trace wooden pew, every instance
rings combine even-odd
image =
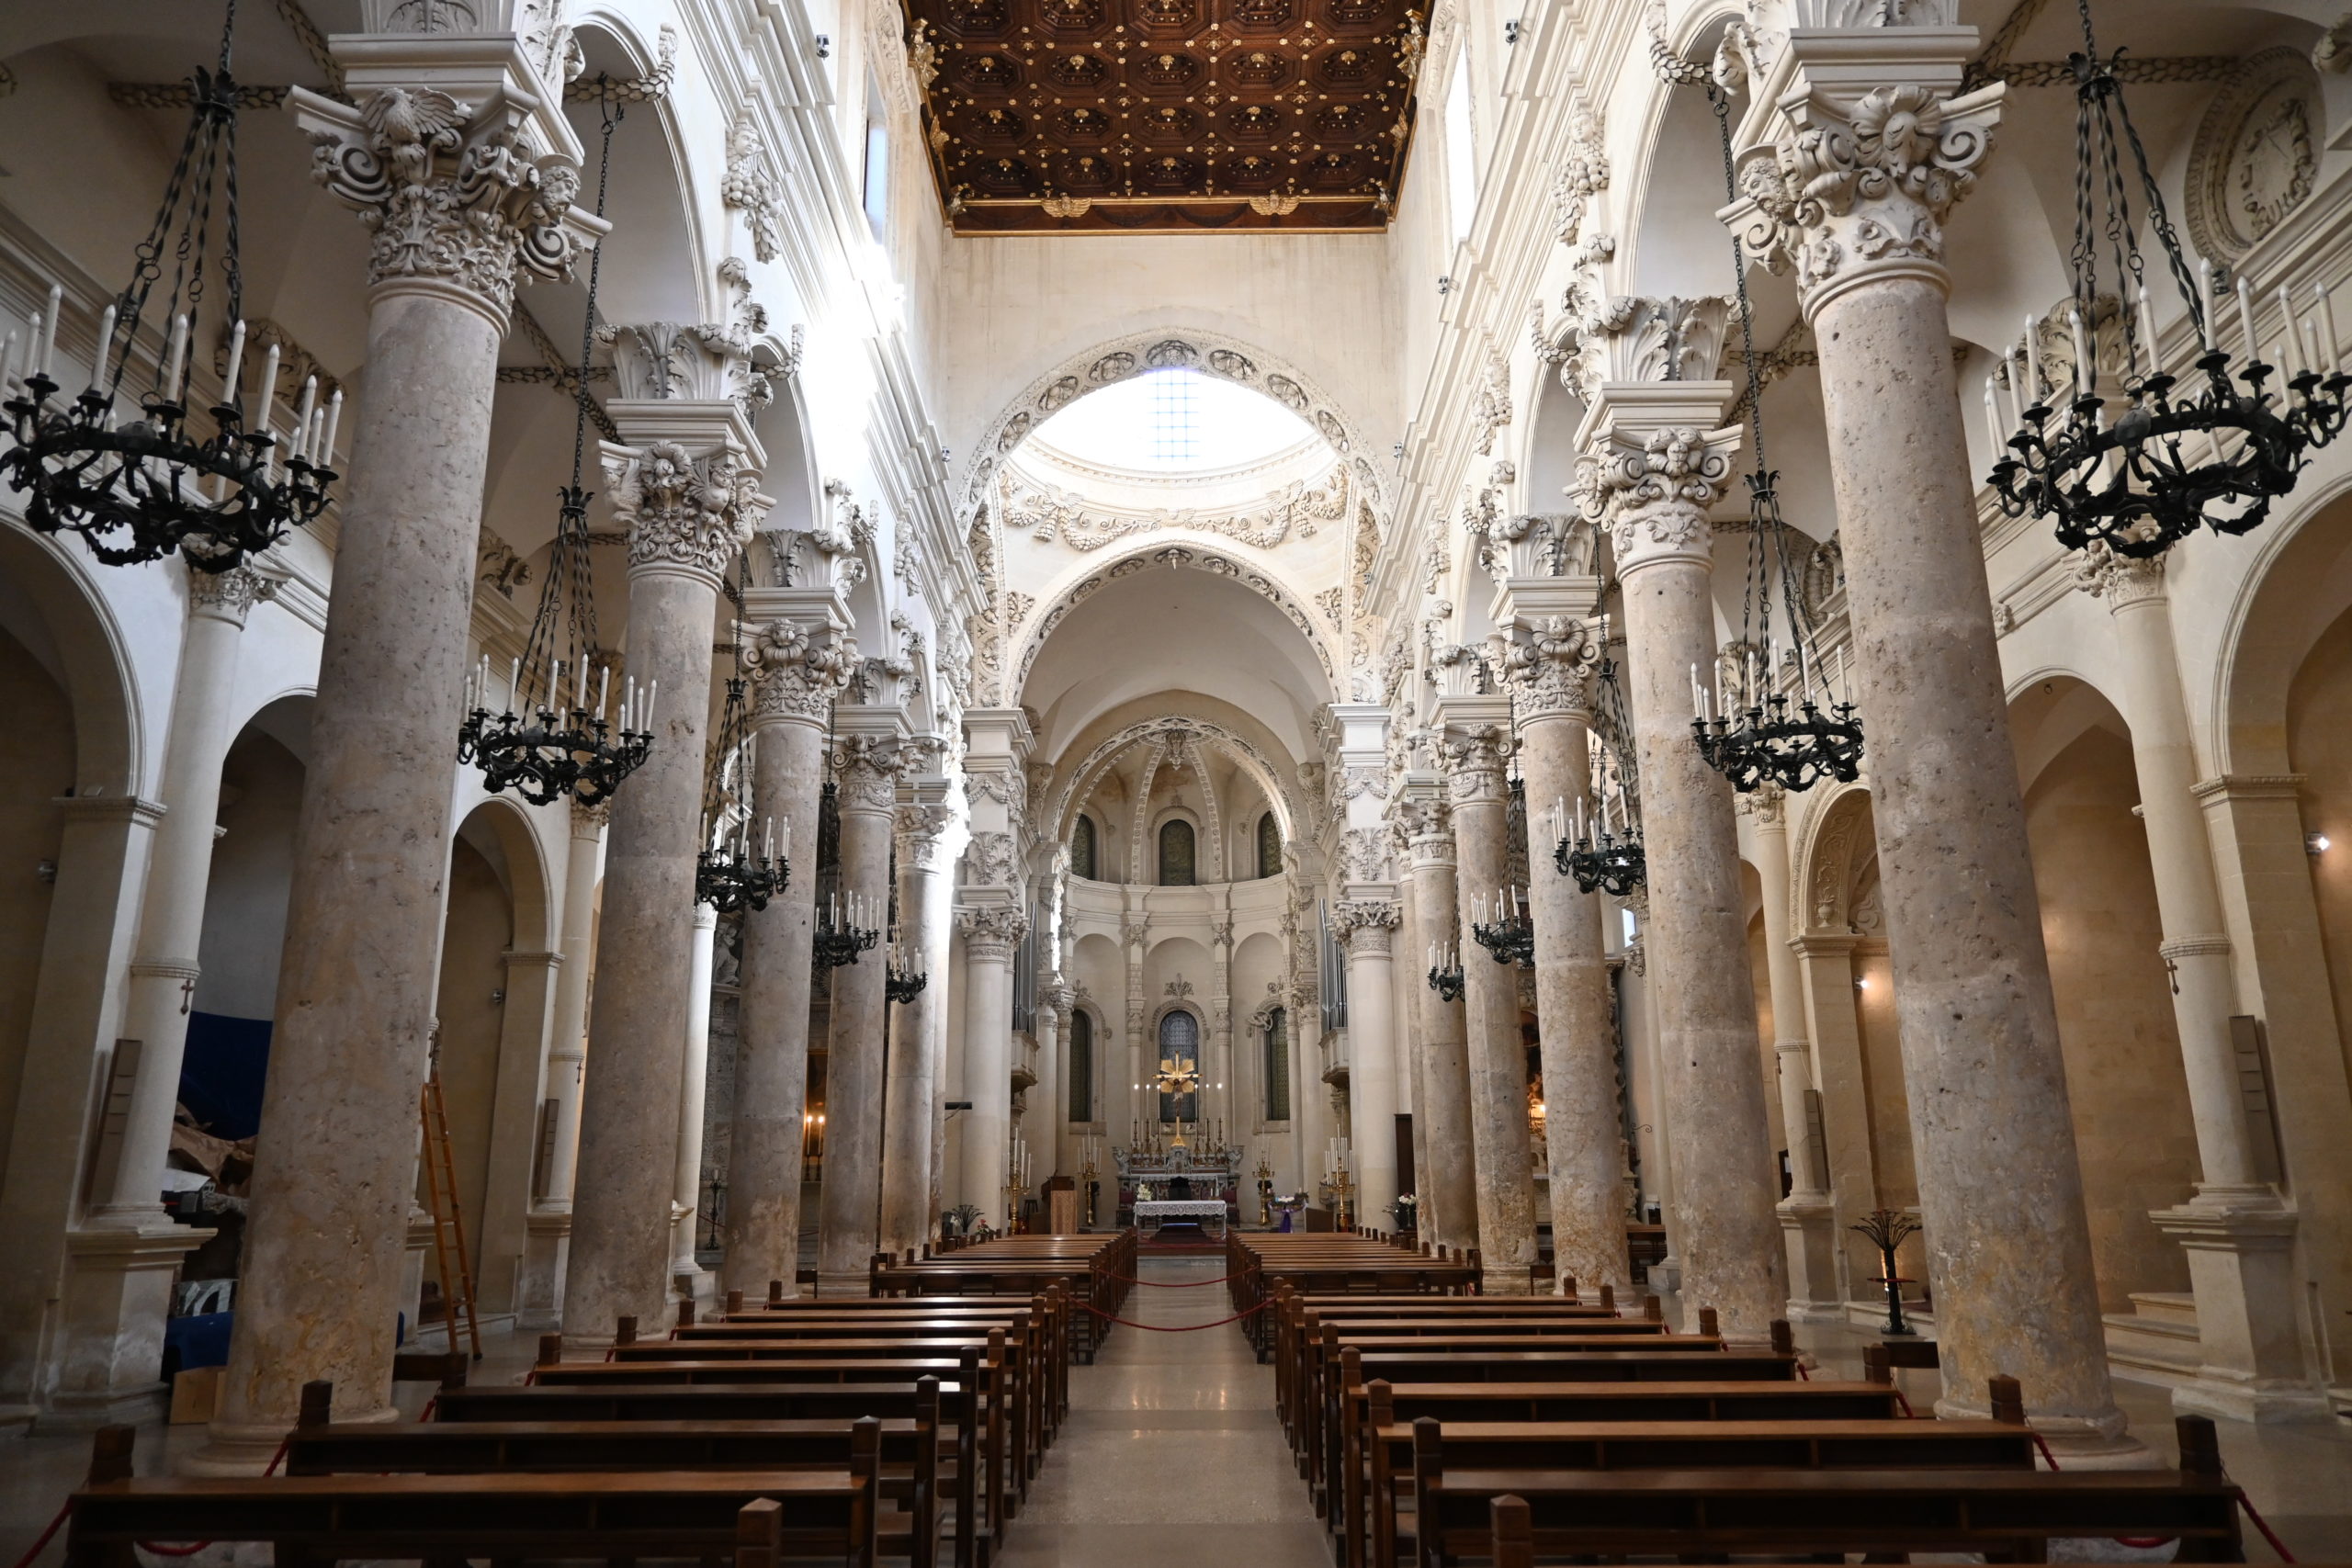
[[[1350,1488],[1346,1516],[1347,1563],[1355,1568],[1370,1563],[1393,1568],[1413,1537],[1400,1520],[1402,1497],[1416,1484],[1416,1457],[1427,1443],[1438,1444],[1442,1471],[1524,1470],[1673,1470],[1775,1469],[2033,1471],[2036,1453],[2031,1428],[2015,1422],[1915,1420],[1891,1415],[1883,1418],[1564,1422],[1437,1422],[1423,1416],[1409,1425],[1379,1425],[1369,1431],[1368,1542],[1361,1502]]]
[[[270,1542],[280,1568],[304,1568],[342,1560],[498,1561],[673,1557],[736,1559],[740,1568],[770,1568],[782,1558],[821,1559],[863,1568],[875,1564],[876,1476],[849,1471],[657,1471],[599,1474],[318,1475],[225,1479],[130,1476],[133,1428],[110,1427],[99,1432],[89,1480],[69,1498],[66,1556],[69,1568],[135,1568],[140,1541]]]
[[[916,1416],[882,1420],[870,1415],[849,1420],[634,1422],[592,1421],[331,1423],[332,1384],[322,1381],[304,1385],[300,1422],[287,1440],[283,1472],[288,1475],[393,1473],[455,1474],[515,1471],[557,1473],[710,1470],[871,1472],[877,1481],[876,1548],[909,1559],[912,1568],[934,1568],[941,1515],[940,1393],[937,1379],[926,1379],[918,1386]],[[953,1503],[944,1512],[956,1524],[958,1541],[970,1539],[969,1522]],[[880,1506],[889,1501],[904,1505],[903,1514]]]

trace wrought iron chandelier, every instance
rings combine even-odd
[[[886,995],[888,1001],[901,1004],[910,1002],[926,988],[928,977],[922,956],[918,947],[902,940],[894,940],[887,950]]]
[[[598,647],[594,608],[586,492],[581,485],[589,401],[586,384],[602,251],[591,262],[576,401],[571,482],[560,490],[559,520],[545,583],[523,654],[511,661],[501,712],[491,711],[498,695],[487,654],[469,675],[458,760],[481,766],[489,791],[513,789],[530,804],[544,805],[569,795],[582,806],[600,806],[644,761],[650,750],[658,680],[639,688],[633,675],[626,678],[614,711],[610,660]],[[620,115],[607,106],[595,211],[604,210],[612,133]],[[598,667],[591,704],[590,665]]]
[[[60,395],[79,374],[57,364],[55,349],[63,290],[54,286],[32,322],[24,370],[17,371],[13,333],[0,355],[8,448],[0,454],[0,479],[27,494],[26,521],[43,534],[78,534],[99,561],[115,566],[155,560],[177,549],[196,570],[224,572],[314,519],[328,503],[333,446],[343,399],[339,389],[320,407],[316,376],[307,378],[282,443],[276,434],[280,347],[272,342],[254,389],[259,409],[249,425],[241,381],[248,333],[243,312],[235,132],[239,88],[230,70],[236,4],[230,0],[216,71],[193,70],[190,122],[150,231],[137,248],[130,284],[101,314],[85,389],[70,400]],[[220,205],[227,364],[219,401],[191,427],[192,335],[201,330],[216,199]],[[118,408],[144,317],[168,255],[172,270],[162,315],[166,343],[135,418],[118,423]]]
[[[1748,568],[1743,595],[1742,633],[1731,682],[1703,682],[1693,666],[1693,737],[1703,758],[1744,794],[1769,783],[1801,792],[1826,776],[1850,783],[1860,775],[1863,733],[1851,701],[1839,702],[1819,650],[1817,632],[1801,590],[1796,548],[1800,536],[1782,519],[1777,494],[1777,472],[1768,467],[1761,412],[1762,384],[1744,260],[1735,241],[1735,274],[1747,386],[1747,414],[1757,467],[1747,481],[1750,493]],[[1709,101],[1719,124],[1727,194],[1736,199],[1726,94],[1711,85]],[[1773,601],[1779,598],[1788,644],[1775,654]]]
[[[695,863],[695,898],[722,913],[764,909],[775,894],[789,884],[789,862],[779,851],[779,823],[772,815],[763,820],[758,849],[754,850],[752,828],[756,815],[755,742],[749,732],[744,681],[740,672],[729,679],[712,765],[706,787],[701,844]],[[729,802],[727,772],[734,773],[733,803]],[[789,820],[781,825],[782,842],[789,843]]]
[[[2007,355],[2007,406],[1991,377],[1984,390],[1993,447],[2002,453],[1988,477],[2007,514],[2050,517],[2062,546],[2078,549],[2098,540],[2120,556],[2150,558],[2203,526],[2223,535],[2245,534],[2267,520],[2272,501],[2292,491],[2310,450],[2329,444],[2345,425],[2346,387],[2327,288],[2315,287],[2308,311],[2299,318],[2284,287],[2277,295],[2281,317],[2276,365],[2266,361],[2255,327],[2251,288],[2242,276],[2234,285],[2241,348],[2236,360],[2220,345],[2213,264],[2201,259],[2193,277],[2125,102],[2114,56],[2099,57],[2086,0],[2078,0],[2085,50],[2068,56],[2077,90],[2075,214],[2068,328],[2075,361],[2072,376],[2043,377],[2037,321],[2027,321],[2022,372],[2016,350]],[[2152,230],[2199,347],[2178,375],[2164,364],[2119,151],[2128,143]],[[2111,412],[2101,387],[2095,347],[2103,303],[2121,345],[2120,409]],[[2099,294],[2100,243],[2109,251],[2119,298]]]
[[[1636,780],[1628,744],[1629,728],[1613,660],[1603,658],[1595,685],[1595,718],[1588,795],[1579,797],[1572,818],[1562,802],[1555,802],[1552,816],[1555,869],[1561,874],[1573,876],[1581,891],[1625,897],[1645,882],[1645,856],[1641,836]],[[1588,798],[1596,804],[1589,815]]]
[[[816,963],[830,969],[856,963],[862,953],[876,946],[882,931],[878,922],[861,926],[860,921],[876,919],[870,899],[854,891],[831,897],[820,909],[811,946]]]
[[[1521,889],[1497,889],[1492,896],[1479,895],[1473,898],[1472,935],[1476,942],[1488,950],[1495,962],[1532,969],[1534,960],[1533,923],[1526,908]]]
[[[1465,976],[1457,951],[1449,944],[1431,942],[1429,948],[1428,985],[1444,1001],[1450,1003],[1460,999],[1464,992]]]

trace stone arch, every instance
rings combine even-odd
[[[1007,628],[1009,643],[1021,650],[1007,669],[1009,686],[1017,692],[1025,684],[1033,664],[1055,630],[1071,611],[1108,584],[1152,568],[1200,570],[1228,579],[1268,601],[1306,637],[1328,680],[1337,670],[1332,647],[1340,628],[1327,626],[1308,599],[1294,592],[1271,572],[1230,552],[1200,545],[1153,541],[1103,564],[1084,563],[1061,585],[1041,599],[1023,623]]]
[[[2209,706],[2217,774],[2281,775],[2290,772],[2287,739],[2289,694],[2293,677],[2317,640],[2352,602],[2352,530],[2343,525],[2352,508],[2352,473],[2302,496],[2295,513],[2260,536],[2256,552],[2241,577],[2222,626]]]
[[[1131,744],[1158,731],[1184,728],[1227,752],[1257,784],[1277,814],[1286,848],[1299,843],[1306,813],[1283,783],[1273,765],[1256,746],[1224,725],[1198,717],[1156,717],[1127,726],[1097,744],[1066,778],[1049,819],[1056,825],[1057,837],[1067,837],[1074,813],[1091,793],[1102,772]],[[1130,860],[1131,870],[1141,863]]]
[[[513,946],[518,951],[550,951],[557,945],[559,934],[548,858],[530,813],[511,797],[501,795],[485,797],[460,818],[461,826],[479,821],[502,851],[514,918]],[[560,814],[551,814],[553,823],[564,826],[566,819]]]
[[[39,536],[15,522],[13,509],[0,539],[0,622],[46,664],[71,703],[74,728],[74,775],[69,783],[74,795],[135,795],[146,780],[142,719],[128,648],[85,555]]]
[[[1792,845],[1791,931],[1797,932],[1845,932],[1850,919],[1854,872],[1875,855],[1875,845],[1868,838],[1871,794],[1865,784],[1838,784],[1815,811],[1808,814],[1799,841]]]
[[[1153,886],[1200,886],[1214,880],[1204,874],[1204,854],[1207,829],[1195,812],[1182,805],[1171,805],[1150,816],[1148,829],[1145,836],[1149,848],[1150,882]],[[1189,884],[1166,884],[1165,856],[1169,827],[1181,823],[1193,837],[1193,881]],[[1138,810],[1137,820],[1143,820],[1145,813]]]
[[[962,514],[969,518],[982,506],[1000,461],[1016,448],[1035,427],[1080,397],[1154,369],[1190,367],[1231,382],[1279,401],[1320,433],[1348,467],[1359,491],[1385,514],[1389,497],[1361,423],[1298,366],[1257,345],[1213,331],[1165,328],[1125,333],[1069,356],[1034,380],[990,421],[964,468]]]
[[[607,322],[724,321],[724,294],[699,213],[719,205],[695,199],[694,139],[680,121],[676,94],[651,103],[628,103],[625,122],[615,133],[606,211],[630,215],[608,237],[599,281],[600,313]],[[602,71],[616,78],[640,77],[652,73],[677,45],[674,37],[649,42],[639,26],[612,8],[602,6],[571,20],[573,38],[585,57],[590,77]],[[598,101],[568,102],[564,112],[584,152],[582,205],[593,205],[603,108]],[[577,310],[560,312],[576,321]]]

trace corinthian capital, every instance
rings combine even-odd
[[[1442,749],[1453,807],[1502,801],[1505,792],[1505,766],[1517,747],[1505,727],[1488,722],[1449,728]]]
[[[941,868],[943,838],[955,815],[951,807],[941,804],[900,802],[896,807],[895,843],[901,866],[928,871]]]
[[[675,571],[704,578],[714,589],[751,536],[766,506],[758,493],[758,473],[742,452],[728,443],[697,457],[678,441],[656,440],[639,449],[605,444],[602,461],[616,516],[627,528],[630,572]]]
[[[1969,193],[1992,143],[2007,87],[2001,82],[1954,96],[1975,41],[1974,28],[1931,25],[1851,29],[1844,32],[1793,31],[1773,71],[1765,101],[1777,103],[1776,124],[1742,153],[1738,198],[1723,211],[1747,255],[1776,273],[1793,273],[1809,319],[1839,292],[1874,279],[1907,276],[1946,286],[1942,223],[1951,208]]]
[[[858,659],[857,642],[850,633],[831,626],[808,626],[778,618],[748,632],[743,649],[743,665],[752,682],[756,713],[820,722],[845,687]]]
[[[967,959],[976,962],[1005,962],[1028,932],[1028,919],[1023,910],[1013,906],[992,906],[957,910],[956,923],[965,939]]]
[[[1522,637],[1507,645],[1504,655],[1505,680],[1521,719],[1560,715],[1585,716],[1589,711],[1590,680],[1602,657],[1602,625],[1567,615],[1543,617],[1525,628]]]
[[[192,614],[208,615],[243,629],[254,604],[275,597],[280,581],[243,566],[216,573],[191,568],[188,575]]]
[[[2117,555],[2104,540],[2093,540],[2075,558],[2071,567],[2076,586],[2093,598],[2104,598],[2113,613],[2161,597],[2165,590],[2165,555],[2137,559]]]
[[[904,761],[898,741],[887,737],[852,734],[836,739],[828,760],[838,785],[840,808],[888,814],[896,811],[896,784]]]
[[[350,76],[356,107],[297,87],[288,101],[312,146],[312,177],[334,197],[356,209],[372,234],[368,280],[373,288],[401,286],[448,291],[504,325],[517,281],[567,276],[577,250],[610,226],[571,204],[580,184],[576,145],[567,131],[551,133],[535,98],[520,82],[492,68],[474,103],[465,102],[436,86],[364,85],[359,71]]]
[[[1608,427],[1595,450],[1578,458],[1579,503],[1586,516],[1611,531],[1620,572],[1669,559],[1712,560],[1712,525],[1708,514],[1727,487],[1742,431],[1736,425],[1709,430],[1695,424],[1620,423]]]
[[[1737,303],[1734,297],[1713,295],[1693,298],[1610,295],[1601,288],[1596,275],[1588,272],[1568,287],[1562,303],[1577,330],[1578,346],[1563,371],[1563,380],[1589,400],[1605,383],[1633,381],[1707,381],[1721,368],[1730,310]]]
[[[749,326],[741,321],[731,324],[686,324],[666,321],[607,325],[598,329],[598,340],[613,345],[617,397],[653,400],[731,400],[753,410],[772,403],[775,392],[767,374],[753,365]],[[764,325],[763,310],[755,318]]]

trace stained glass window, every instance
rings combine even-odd
[[[1091,1016],[1083,1010],[1073,1010],[1070,1017],[1068,1058],[1069,1097],[1069,1121],[1075,1122],[1092,1122],[1092,1024]]]
[[[1181,819],[1170,819],[1159,829],[1159,886],[1190,886],[1195,884],[1195,840],[1193,826]]]
[[[1290,1082],[1286,1016],[1285,1009],[1278,1007],[1272,1010],[1268,1017],[1264,1033],[1265,1119],[1271,1122],[1287,1121],[1291,1118]]]
[[[1180,1010],[1165,1014],[1159,1024],[1160,1070],[1198,1071],[1199,1021],[1193,1014]],[[1160,1122],[1194,1121],[1198,1115],[1198,1090],[1172,1094],[1164,1090],[1159,1094]]]
[[[1080,814],[1072,831],[1070,849],[1072,875],[1091,880],[1096,877],[1096,831],[1091,818]]]
[[[1282,840],[1279,823],[1273,813],[1269,811],[1262,815],[1258,825],[1257,844],[1258,877],[1268,878],[1282,874]]]

